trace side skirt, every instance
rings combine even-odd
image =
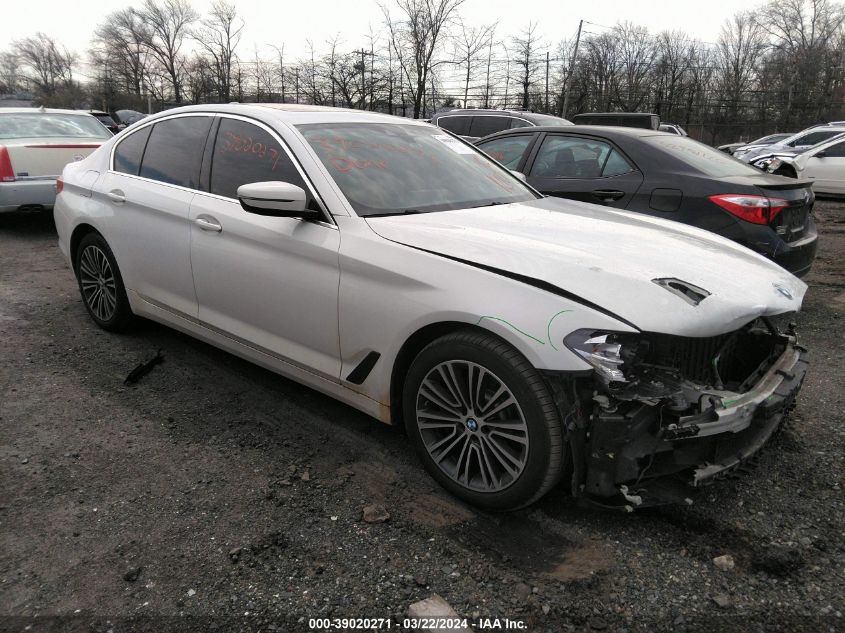
[[[392,424],[390,406],[379,402],[367,396],[352,390],[339,383],[321,376],[284,360],[274,354],[251,346],[215,329],[210,328],[188,316],[175,313],[147,300],[134,291],[127,289],[128,298],[135,314],[166,325],[281,375],[289,379],[307,386],[346,404],[387,424]]]

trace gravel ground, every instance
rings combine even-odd
[[[50,215],[0,215],[0,631],[308,630],[313,617],[405,617],[409,604],[438,593],[466,618],[509,617],[536,631],[845,631],[845,506],[842,493],[845,404],[845,203],[819,202],[820,249],[803,312],[796,317],[803,342],[811,349],[813,364],[790,427],[775,440],[754,471],[707,488],[691,507],[664,507],[627,515],[581,507],[559,489],[528,510],[506,515],[481,513],[442,492],[422,469],[401,431],[385,426],[327,398],[174,331],[145,321],[131,336],[101,332],[84,313],[71,273],[61,260]],[[124,387],[126,373],[161,349],[166,360],[136,385]],[[362,521],[364,507],[381,504],[390,518],[380,524]]]

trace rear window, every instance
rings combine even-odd
[[[35,113],[0,113],[0,140],[31,138],[59,138],[92,139],[101,140],[111,138],[112,134],[94,117],[88,114],[75,115],[71,114]]]
[[[687,137],[656,135],[642,137],[642,140],[685,164],[710,177],[741,176],[759,176],[761,172],[757,169],[738,160],[727,154]]]
[[[446,116],[438,118],[436,122],[438,126],[451,132],[457,135],[465,136],[469,134],[469,129],[471,118],[472,117],[460,115],[456,115],[452,116]]]
[[[469,135],[475,137],[483,137],[510,128],[512,117],[500,116],[493,116],[479,115],[473,117],[470,129]]]

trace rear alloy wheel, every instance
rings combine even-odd
[[[98,233],[90,233],[83,238],[77,250],[76,261],[76,271],[82,299],[89,314],[97,324],[107,330],[122,331],[130,324],[132,315],[119,270],[110,248],[103,238]]]
[[[507,510],[530,504],[548,491],[559,479],[562,467],[562,436],[560,422],[555,405],[542,378],[521,354],[499,339],[480,332],[467,331],[445,336],[433,342],[418,355],[410,369],[404,391],[404,411],[409,433],[428,470],[442,485],[461,498],[485,508]]]

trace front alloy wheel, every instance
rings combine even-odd
[[[440,363],[430,370],[419,386],[416,401],[416,419],[424,445],[431,459],[456,483],[471,490],[482,492],[498,492],[513,484],[525,468],[529,447],[528,428],[521,409],[513,394],[498,376],[476,363],[463,360],[453,360]]]
[[[501,339],[480,330],[470,329],[443,336],[425,347],[411,364],[403,387],[403,415],[408,433],[427,470],[438,482],[458,497],[481,507],[498,510],[510,510],[525,506],[540,498],[559,480],[563,469],[563,435],[557,408],[542,377],[519,352]]]

